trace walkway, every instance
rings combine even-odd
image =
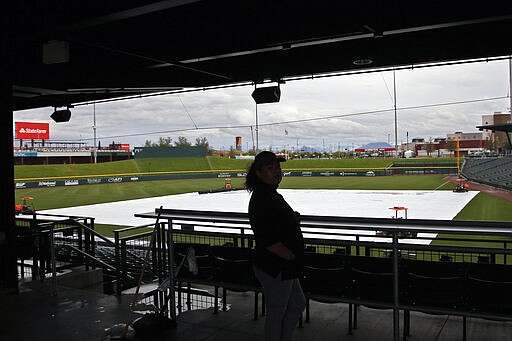
[[[59,287],[57,296],[52,295],[52,289],[46,285],[31,282],[20,285],[20,294],[0,294],[0,319],[0,340],[5,341],[29,340],[34,341],[71,341],[107,340],[104,330],[120,323],[131,322],[141,315],[130,312],[127,297],[106,296],[102,294],[63,287]],[[183,313],[178,316],[176,328],[162,333],[150,340],[200,341],[263,340],[264,317],[253,321],[253,297],[251,293],[240,293],[228,292],[229,310],[213,314],[212,309],[191,311]],[[346,304],[326,304],[311,302],[311,321],[295,331],[294,341],[309,340],[333,341],[338,340],[393,340],[392,310],[376,310],[360,306],[358,320],[358,329],[354,330],[352,335],[347,335],[348,311]],[[414,312],[411,315],[411,332],[408,340],[423,340],[458,341],[462,340],[462,319],[456,316],[430,315]],[[469,318],[467,326],[468,340],[512,340],[512,322],[500,322]],[[141,340],[140,334],[133,340]]]

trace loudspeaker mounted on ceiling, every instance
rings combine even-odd
[[[68,109],[64,109],[62,110],[56,110],[49,116],[56,122],[67,122],[70,120],[71,114],[70,110]]]
[[[271,87],[267,87],[257,88],[253,91],[252,96],[256,103],[257,104],[270,103],[279,102],[281,93],[279,86],[269,86]]]

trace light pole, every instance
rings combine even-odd
[[[255,107],[255,125],[256,143],[256,148],[255,153],[257,154],[259,150],[259,135],[258,118],[258,105],[256,102]]]
[[[97,154],[96,129],[96,122],[95,107],[95,103],[93,103],[93,144],[94,142],[93,150],[93,154],[94,162],[96,165],[97,161]]]
[[[395,143],[395,157],[398,157],[398,152],[397,133],[397,111],[396,92],[396,85],[395,70],[393,70],[393,76],[394,96],[394,123]]]

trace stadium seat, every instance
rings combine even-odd
[[[186,282],[187,304],[190,311],[190,296],[192,291],[191,284],[193,283],[214,286],[214,266],[210,254],[210,246],[206,244],[182,243],[174,243],[174,260],[176,268],[175,279],[177,285],[178,303],[177,307],[179,312],[181,309],[181,304],[182,286]],[[217,295],[215,295],[215,312],[217,309]]]
[[[404,290],[402,292],[401,303],[410,306],[414,306],[413,310],[429,314],[442,315],[446,315],[450,312],[463,314],[466,309],[466,295],[465,284],[466,268],[464,263],[405,260],[402,264],[401,268],[403,285]],[[465,339],[466,331],[466,316],[463,316],[463,339]],[[410,330],[410,320],[407,320],[406,335],[408,335]]]
[[[507,189],[512,189],[512,157],[489,157],[478,159],[472,158],[466,159],[461,170],[461,174],[465,177],[473,181]]]
[[[214,267],[210,254],[210,246],[206,244],[182,243],[174,243],[174,255],[175,263],[177,267],[176,280],[185,282],[189,281],[193,282],[210,281],[213,279]],[[192,250],[193,259],[186,258]],[[197,267],[194,271],[193,264],[194,260],[197,265]]]
[[[254,275],[251,257],[252,250],[248,248],[244,248],[231,246],[211,246],[210,250],[215,271],[214,270],[215,291],[215,296],[218,297],[218,289],[220,286],[223,290],[223,309],[227,310],[227,290],[231,290],[239,292],[243,292],[250,291],[254,292],[254,319],[258,319],[258,301],[259,295],[262,291],[261,285]]]
[[[352,283],[350,270],[347,266],[345,256],[336,254],[327,254],[305,253],[305,272],[303,282],[303,288],[306,298],[306,322],[310,322],[309,300],[325,303],[335,303],[346,302],[346,299],[352,296]],[[352,334],[352,304],[349,302],[349,310],[348,333]]]
[[[358,309],[360,304],[372,309],[393,309],[394,304],[393,273],[392,258],[350,256],[349,259],[353,284],[353,290],[352,294],[354,299],[359,303],[354,305],[353,322],[353,327],[355,330],[358,326]],[[407,317],[408,312],[404,313]]]
[[[392,261],[390,258],[370,257],[352,256],[350,258],[351,274],[354,284],[353,294],[356,299],[360,300],[362,305],[364,305],[375,308],[391,308],[393,304],[393,276]]]
[[[512,313],[512,265],[482,264],[471,264],[468,271],[468,306],[471,311],[479,313],[487,313],[499,315],[506,315],[510,316]]]

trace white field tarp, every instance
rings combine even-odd
[[[411,190],[407,191],[393,190],[306,190],[278,189],[293,209],[304,215],[387,218],[395,217],[395,211],[391,207],[401,206],[407,208],[407,218],[414,219],[451,220],[477,195],[478,191],[473,191],[458,193],[451,191],[423,191]],[[133,216],[139,213],[154,212],[155,208],[195,210],[235,212],[246,212],[251,194],[244,190],[224,192],[199,194],[197,192],[108,203],[49,210],[37,212],[64,215],[95,217],[95,224],[108,224],[113,225],[136,226],[152,223],[150,220]],[[373,231],[356,231],[364,235],[373,235]],[[434,238],[435,234],[420,234],[419,236],[430,238]],[[404,218],[404,211],[398,211],[398,217]],[[429,243],[429,240],[417,240],[418,243]],[[304,236],[308,237],[308,231],[304,231]],[[370,236],[363,240],[374,240]],[[337,237],[341,239],[353,239],[351,238]]]

